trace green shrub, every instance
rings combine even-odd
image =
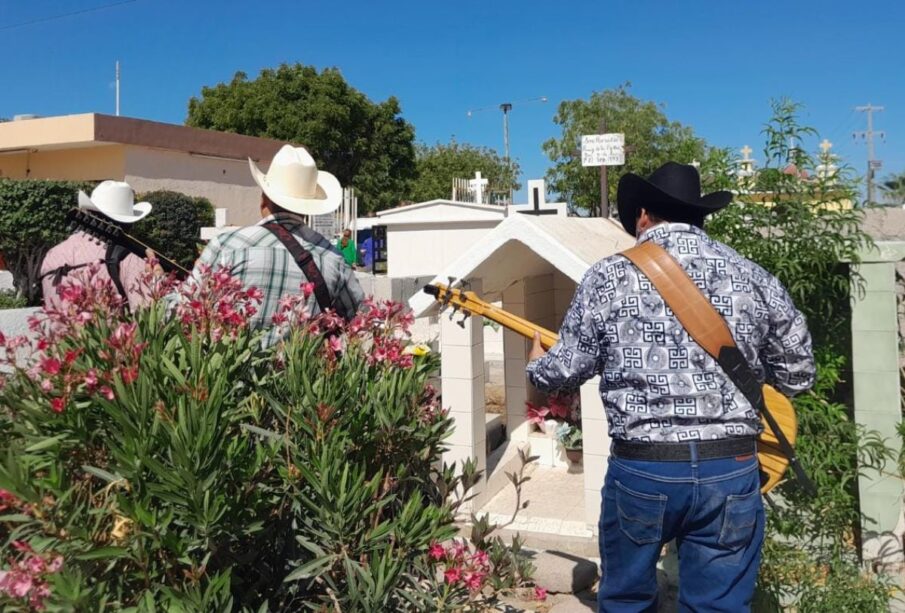
[[[83,324],[51,313],[43,318],[33,364],[16,371],[0,394],[0,555],[6,576],[0,583],[0,609],[14,611],[45,606],[50,610],[295,611],[305,609],[356,611],[458,610],[482,596],[493,555],[507,576],[528,574],[522,556],[508,557],[482,532],[488,552],[463,543],[450,545],[457,509],[478,476],[470,461],[459,476],[439,459],[452,424],[426,380],[437,368],[438,356],[406,344],[404,337],[411,320],[400,305],[368,303],[349,325],[331,314],[309,319],[303,307],[307,294],[287,298],[274,320],[288,333],[284,342],[265,349],[246,323],[260,296],[222,271],[205,273],[202,285],[182,287],[182,299],[169,319],[160,300],[129,315],[110,305],[115,292],[108,283],[78,280],[97,273],[93,267],[64,280],[66,295],[77,312],[92,313]],[[0,338],[0,357],[16,351],[22,340]],[[166,295],[170,288],[158,280],[146,290],[154,296]],[[438,548],[455,554],[436,557]]]
[[[134,225],[130,231],[135,236],[185,267],[190,269],[199,253],[200,237],[200,228],[213,226],[215,219],[213,207],[207,198],[189,196],[178,192],[161,190],[137,195],[136,201],[149,201],[153,206],[152,213]]]
[[[29,305],[38,305],[41,299],[40,268],[47,251],[69,234],[65,220],[68,210],[77,205],[77,193],[79,189],[90,191],[93,184],[82,182],[35,180],[19,180],[0,178],[0,250],[13,277],[14,285]]]
[[[767,533],[758,585],[761,596],[775,604],[792,602],[801,611],[881,611],[890,594],[882,578],[860,574],[858,544],[861,520],[856,486],[861,470],[882,468],[891,457],[882,435],[852,422],[849,409],[840,399],[850,342],[849,332],[852,283],[848,267],[839,262],[858,263],[860,252],[872,243],[861,227],[862,210],[837,206],[856,199],[858,181],[851,169],[840,162],[835,176],[821,176],[816,165],[828,160],[812,158],[800,144],[817,137],[815,130],[799,125],[800,106],[787,100],[773,102],[773,116],[765,127],[764,167],[760,169],[753,192],[741,192],[731,205],[711,219],[707,231],[779,277],[807,318],[814,342],[817,372],[814,389],[793,399],[800,424],[796,450],[802,465],[816,486],[816,496],[805,492],[791,474],[772,494],[780,501],[768,511]],[[728,173],[732,160],[714,154],[701,175],[711,189],[725,189],[739,184]]]
[[[0,310],[22,308],[28,305],[25,298],[18,295],[16,291],[4,290],[0,292]]]

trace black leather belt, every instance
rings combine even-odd
[[[620,459],[650,461],[690,461],[692,457],[692,444],[696,447],[698,460],[726,458],[756,453],[756,437],[737,437],[725,439],[700,441],[692,443],[653,443],[623,440],[615,440],[612,445],[612,454]]]

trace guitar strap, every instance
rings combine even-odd
[[[798,481],[810,493],[816,493],[814,485],[804,472],[792,447],[765,403],[761,384],[753,370],[738,347],[725,320],[679,264],[668,252],[653,242],[648,241],[621,253],[628,259],[648,278],[690,336],[703,349],[715,359],[753,407],[761,412],[777,439],[780,448],[787,457]]]
[[[333,302],[330,293],[322,274],[315,263],[310,252],[299,243],[289,230],[277,222],[269,222],[262,226],[275,235],[288,250],[293,257],[297,265],[301,269],[308,281],[314,284],[314,295],[322,313],[333,306]]]

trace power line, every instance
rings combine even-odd
[[[17,23],[4,26],[0,26],[0,31],[4,31],[36,24],[62,19],[68,17],[99,11],[137,2],[139,0],[122,0],[122,1],[94,7],[73,11],[66,13],[58,14]]]

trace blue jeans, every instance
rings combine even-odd
[[[694,449],[692,461],[638,461],[611,457],[602,493],[603,502],[599,531],[602,576],[598,594],[598,610],[602,612],[656,612],[657,606],[656,566],[663,544],[675,539],[678,547],[679,565],[679,611],[737,612],[750,610],[759,565],[764,533],[765,517],[759,482],[758,464],[755,456],[697,461]]]

